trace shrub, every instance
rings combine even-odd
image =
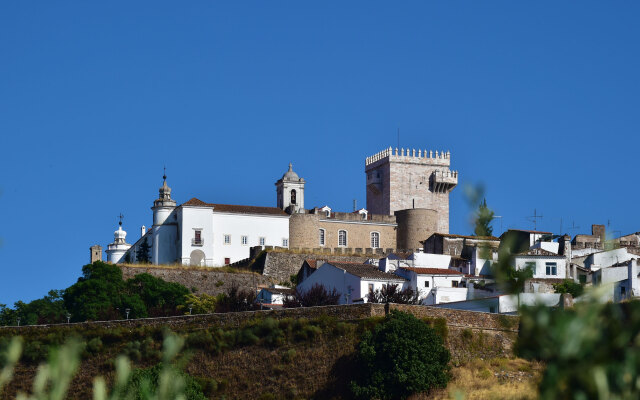
[[[351,382],[352,393],[358,398],[403,399],[414,393],[427,392],[433,388],[446,386],[449,378],[448,372],[449,352],[443,345],[443,340],[432,328],[412,315],[393,310],[374,330],[365,332],[357,352],[358,376],[357,380]]]
[[[330,291],[326,289],[323,285],[315,283],[308,291],[301,291],[300,289],[296,288],[293,296],[287,296],[283,303],[284,308],[305,307],[321,306],[330,305],[338,305],[340,298],[340,293],[334,288]]]
[[[419,292],[409,288],[400,291],[398,285],[392,284],[382,285],[382,288],[375,291],[371,289],[367,295],[368,302],[375,303],[385,303],[408,304],[420,304]]]
[[[160,375],[163,371],[163,367],[160,363],[152,367],[143,369],[138,369],[134,370],[131,376],[125,392],[133,399],[137,400],[148,399],[152,391],[150,388],[157,388],[160,380]],[[184,399],[191,400],[207,400],[200,385],[192,375],[176,370],[173,372],[184,380]]]
[[[88,341],[86,348],[87,351],[92,354],[98,354],[102,349],[103,345],[102,340],[98,337],[96,337]]]

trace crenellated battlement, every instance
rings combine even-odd
[[[371,156],[366,158],[365,166],[372,164],[384,159],[391,158],[395,159],[399,161],[411,159],[417,161],[429,162],[436,161],[442,161],[446,160],[448,165],[450,161],[450,151],[435,151],[429,150],[402,148],[401,149],[389,147]],[[398,158],[403,158],[399,160]]]

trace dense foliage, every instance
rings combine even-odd
[[[340,297],[340,293],[334,288],[330,291],[326,289],[323,285],[316,283],[307,291],[303,291],[297,288],[292,296],[288,296],[284,299],[283,306],[287,308],[302,307],[324,306],[327,305],[335,305],[339,304]]]
[[[129,309],[129,318],[134,318],[177,315],[179,311],[178,307],[184,303],[185,297],[189,292],[187,288],[177,283],[166,282],[149,274],[140,274],[126,281],[124,280],[120,268],[114,265],[101,262],[96,262],[82,267],[82,275],[75,284],[64,290],[52,290],[45,297],[26,303],[20,301],[16,302],[13,309],[0,303],[0,325],[27,325],[60,323],[67,322],[67,317],[74,321],[122,319],[126,317],[126,310]]]
[[[403,399],[414,393],[427,392],[434,388],[445,387],[449,379],[448,370],[450,354],[443,344],[442,338],[424,322],[407,313],[394,311],[372,330],[364,333],[357,353],[358,371],[358,379],[351,384],[353,393],[357,398],[370,399]]]
[[[375,290],[370,290],[366,297],[369,303],[385,303],[408,304],[419,304],[420,302],[419,292],[408,287],[404,290],[400,290],[398,285],[390,284],[386,285],[383,285],[381,289]]]
[[[165,367],[160,363],[155,366],[143,369],[135,369],[132,373],[129,381],[124,391],[131,400],[143,400],[155,397],[159,389],[160,381],[160,376]],[[185,400],[206,400],[207,398],[204,394],[201,386],[193,377],[173,367],[173,375],[182,377],[183,381],[183,389],[181,390]]]
[[[581,284],[574,281],[570,279],[566,279],[561,283],[553,284],[554,289],[556,293],[566,293],[571,294],[572,297],[575,298],[583,294],[584,292],[584,286]]]
[[[596,300],[578,303],[570,310],[543,307],[522,307],[520,334],[514,350],[519,356],[543,361],[547,366],[540,384],[540,398],[545,399],[634,399],[640,398],[640,302],[636,301],[615,304],[611,303],[601,304],[595,295]]]

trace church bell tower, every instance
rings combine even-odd
[[[293,171],[291,162],[288,171],[275,184],[277,188],[277,207],[290,214],[304,212],[304,192],[305,180],[301,178]]]

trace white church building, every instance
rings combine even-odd
[[[176,264],[206,266],[224,266],[248,258],[251,246],[270,246],[287,248],[289,244],[289,215],[285,210],[292,208],[294,212],[304,207],[304,179],[300,179],[289,164],[289,170],[276,183],[279,207],[264,207],[207,203],[196,198],[179,205],[171,198],[171,189],[167,184],[165,174],[159,194],[153,205],[153,226],[149,229],[141,228],[141,238],[132,245],[125,243],[126,234],[121,227],[115,233],[114,242],[107,247],[107,261],[114,263],[134,262],[149,262],[153,264]]]

